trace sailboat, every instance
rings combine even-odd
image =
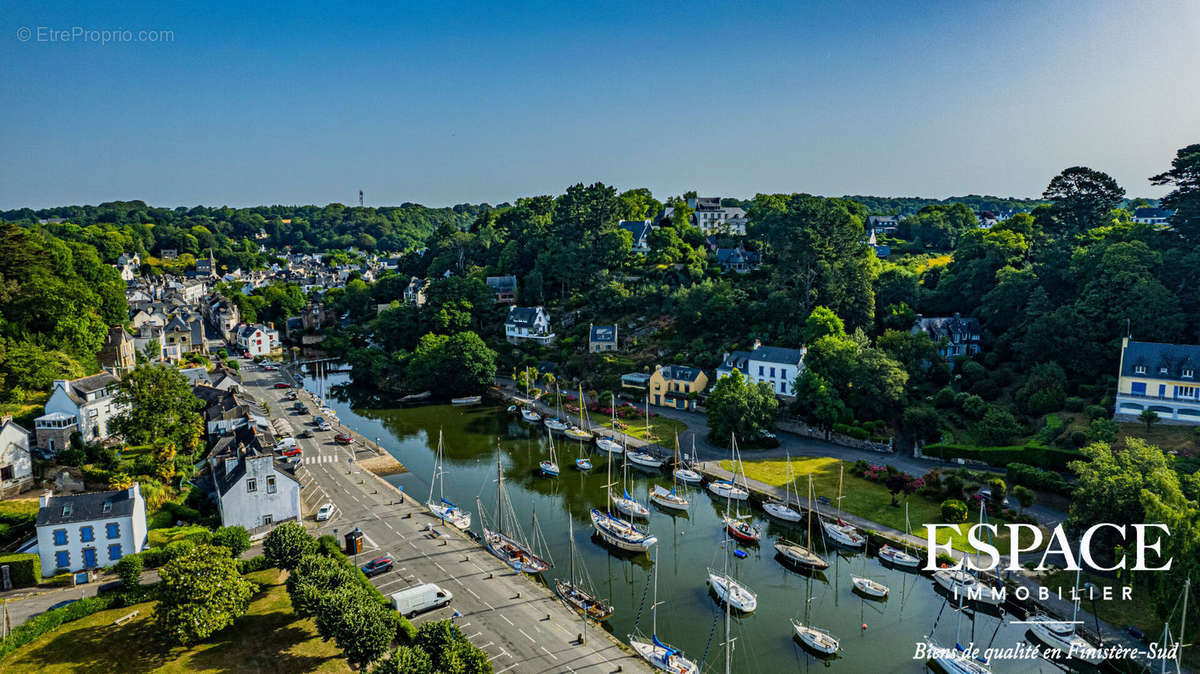
[[[556,401],[555,410],[556,416],[544,419],[544,424],[547,429],[554,433],[563,433],[568,428],[568,424],[562,419],[561,404],[561,396],[557,384],[555,385],[555,395]]]
[[[954,649],[942,648],[933,637],[934,632],[943,610],[949,602],[949,597],[945,599],[932,627],[925,640],[926,645],[931,654],[930,660],[935,663],[948,674],[991,674],[991,669],[986,659],[973,658],[962,646],[959,641],[959,632],[963,607],[963,597],[960,593],[956,620]],[[1001,620],[997,626],[996,633],[1000,626]],[[992,639],[996,638],[994,633]]]
[[[625,451],[621,443],[617,442],[615,436],[616,430],[615,411],[616,407],[615,402],[615,396],[610,393],[610,433],[608,437],[597,436],[596,443],[598,448],[610,454],[621,454]]]
[[[806,624],[792,618],[791,623],[797,636],[805,646],[822,655],[831,655],[836,654],[840,646],[839,641],[826,630]]]
[[[851,548],[861,548],[865,546],[866,540],[854,527],[844,522],[840,517],[843,482],[844,467],[839,463],[839,484],[836,521],[832,522],[822,518],[820,522],[825,534],[836,543]]]
[[[571,439],[583,441],[592,439],[589,431],[590,423],[587,419],[587,408],[581,384],[579,390],[580,420],[583,427],[571,425],[565,430],[565,435]]]
[[[1080,576],[1080,572],[1078,568],[1073,595],[1073,611],[1071,621],[1059,621],[1053,619],[1043,612],[1039,612],[1029,617],[1027,621],[1033,634],[1046,645],[1058,649],[1072,658],[1098,666],[1104,659],[1100,650],[1076,632],[1079,604],[1078,592]]]
[[[791,507],[791,489],[793,481],[790,463],[790,454],[784,454],[787,456],[785,490],[785,498],[783,503],[773,499],[766,501],[763,505],[763,509],[769,515],[785,522],[799,522],[804,516],[795,509]]]
[[[560,472],[557,460],[553,437],[548,427],[547,434],[549,445],[549,450],[550,454],[549,459],[541,461],[539,465],[541,471],[544,476],[551,477],[558,477]]]
[[[521,407],[521,417],[522,421],[532,424],[536,424],[541,423],[542,416],[531,407]],[[531,401],[530,392],[530,378],[528,368],[526,369],[526,399]]]
[[[829,564],[809,548],[785,539],[779,539],[774,546],[777,553],[783,561],[797,567],[819,570],[827,568]],[[809,477],[808,493],[809,507],[808,511],[806,540],[811,546],[812,538],[812,496],[813,490],[811,473]]]
[[[757,606],[757,599],[756,594],[737,582],[729,573],[729,550],[731,541],[728,534],[732,533],[732,527],[727,527],[724,541],[722,546],[724,559],[724,572],[718,572],[709,567],[708,572],[708,582],[720,600],[724,602],[729,606],[745,613],[754,611]],[[727,499],[727,508],[732,507],[732,500]]]
[[[505,510],[511,511],[511,505],[508,501],[503,486],[503,471],[499,447],[497,447],[497,482],[498,486],[496,515],[497,525],[495,530],[490,529],[487,524],[484,511],[478,497],[476,501],[480,516],[484,544],[490,552],[515,570],[528,573],[539,573],[551,568],[552,564],[534,551],[534,546],[524,541],[524,537],[515,523],[515,516],[513,525],[516,530],[511,536],[504,532]],[[537,534],[536,514],[533,523],[535,541]]]
[[[656,484],[649,497],[651,501],[662,507],[669,509],[687,511],[690,506],[688,499],[683,495],[678,492],[679,485],[677,478],[673,478],[672,488],[668,491],[665,487]],[[677,463],[678,461],[679,452],[678,439],[678,435],[676,432],[675,437],[675,457]]]
[[[700,484],[702,481],[702,475],[689,467],[688,460],[695,458],[695,435],[693,432],[692,439],[692,452],[690,457],[685,457],[684,463],[680,463],[678,457],[676,457],[676,464],[673,473],[673,477],[677,480],[686,484]]]
[[[739,507],[730,494],[727,498],[727,506],[732,505],[734,513],[725,515],[723,521],[728,532],[736,538],[744,542],[757,543],[761,537],[761,531],[749,522],[750,514],[742,515]],[[743,485],[747,481],[743,469],[742,475]],[[740,469],[742,464],[739,457],[738,464]]]
[[[575,568],[575,543],[573,535],[573,521],[569,519],[570,563],[569,580],[558,579],[555,583],[555,589],[558,596],[572,608],[586,617],[595,621],[605,621],[614,614],[614,607],[598,599],[591,587],[590,582],[585,585],[581,579],[576,579]],[[585,566],[583,575],[587,575]]]
[[[749,499],[749,493],[748,489],[739,486],[732,480],[715,480],[708,483],[707,488],[712,494],[720,498],[742,501]],[[737,461],[737,452],[736,439],[735,435],[731,432],[731,470],[733,467],[733,463]],[[736,479],[736,472],[733,477]]]
[[[594,508],[590,512],[590,516],[597,535],[608,544],[623,550],[638,552],[644,552],[656,543],[657,539],[645,530],[633,525],[632,520],[623,520],[614,516],[608,511],[604,511]],[[612,462],[608,460],[606,464],[607,472],[607,504],[611,505],[614,501],[611,488],[613,484],[611,470]]]
[[[665,462],[644,449],[630,452],[626,450],[630,462],[638,466],[655,470],[660,469]],[[647,442],[650,440],[649,433],[649,422],[648,395],[645,404]]]
[[[633,517],[645,519],[649,517],[649,510],[629,494],[628,490],[627,473],[629,454],[627,451],[624,455],[625,459],[622,466],[622,491],[623,495],[612,499],[613,503],[619,511],[632,518]]]
[[[445,498],[443,490],[444,462],[442,433],[439,429],[439,438],[436,452],[434,469],[430,492],[426,505],[437,517],[461,530],[469,529],[471,522],[471,514],[460,509],[453,503]],[[433,499],[435,488],[438,493],[438,500]]]
[[[911,568],[918,568],[920,564],[919,558],[909,552],[909,546],[907,537],[904,542],[905,549],[901,550],[892,547],[886,544],[879,549],[878,554],[881,559],[896,566]],[[905,531],[906,535],[911,534],[911,530],[907,500],[905,504],[906,522],[906,527]]]
[[[656,551],[654,578],[654,600],[652,604],[652,631],[651,640],[647,641],[632,634],[628,635],[630,645],[636,653],[657,669],[674,674],[699,674],[699,667],[693,662],[684,657],[681,651],[659,640],[657,636],[656,623],[657,607],[659,603],[657,599],[657,588],[658,568]]]
[[[882,599],[887,597],[890,589],[885,585],[867,577],[855,576],[851,576],[855,590],[869,597],[874,598]]]

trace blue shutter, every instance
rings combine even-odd
[[[121,545],[119,544],[113,544],[108,546],[108,555],[110,561],[117,561],[122,558]]]
[[[69,568],[70,565],[69,560],[69,552],[65,551],[59,551],[55,553],[56,566],[59,568]]]
[[[83,551],[83,563],[85,568],[92,568],[97,566],[95,548],[85,548]]]
[[[1131,384],[1131,393],[1135,395],[1146,395],[1146,384],[1143,382],[1135,382]]]

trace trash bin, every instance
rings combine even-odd
[[[346,534],[345,539],[345,553],[349,555],[357,554],[362,552],[364,535],[357,527],[356,529]]]
[[[399,502],[404,504],[405,500],[404,490],[402,486],[397,485],[397,490],[399,493]]]

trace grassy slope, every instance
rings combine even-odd
[[[891,507],[891,494],[885,487],[852,474],[852,466],[847,464],[844,481],[842,508],[847,512],[901,531],[905,530],[905,511],[903,507]],[[832,458],[798,458],[792,460],[792,468],[795,479],[794,489],[802,501],[807,497],[808,474],[812,474],[815,498],[825,496],[834,501],[838,494],[839,460]],[[931,501],[914,493],[908,500],[910,520],[913,534],[925,537],[924,523],[943,524],[939,502]],[[786,461],[781,458],[745,462],[745,471],[747,478],[782,487],[786,479]],[[938,543],[945,543],[948,539],[955,549],[970,552],[975,550],[967,543],[965,533],[967,525],[962,525],[958,535],[949,530],[939,530]],[[995,543],[1003,549],[1007,548],[1007,536],[998,536]],[[976,521],[979,511],[973,510],[970,517],[971,524]],[[730,469],[730,460],[721,461],[722,468]],[[989,516],[991,523],[1002,523],[1000,519]]]
[[[311,620],[300,620],[293,614],[283,583],[285,575],[274,569],[249,575],[251,579],[263,584],[263,590],[254,597],[247,613],[232,626],[194,647],[165,649],[157,645],[153,619],[153,601],[132,607],[105,611],[65,625],[11,654],[0,663],[0,669],[6,673],[95,671],[100,672],[207,672],[230,671],[271,672],[350,672],[335,645],[322,641],[317,635]],[[140,616],[118,627],[111,623],[133,610],[140,610]]]

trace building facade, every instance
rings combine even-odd
[[[656,366],[655,372],[650,375],[648,390],[651,405],[667,406],[679,409],[695,409],[696,403],[695,396],[704,391],[708,383],[708,376],[699,368],[671,364],[666,366]]]
[[[549,315],[542,306],[530,307],[522,307],[512,306],[505,323],[505,335],[508,342],[515,344],[528,341],[532,341],[544,345],[552,343],[556,339],[556,334],[550,330],[550,319]]]
[[[764,346],[756,339],[753,351],[736,351],[725,354],[721,366],[717,368],[716,375],[718,380],[730,375],[735,368],[751,382],[767,382],[777,396],[794,397],[794,382],[803,370],[805,349]]]
[[[45,406],[45,414],[34,421],[37,446],[55,453],[69,446],[70,436],[77,431],[85,442],[104,441],[109,435],[108,422],[121,411],[113,400],[118,379],[108,372],[73,380],[58,380],[54,382],[50,397]]]
[[[298,521],[301,517],[300,484],[272,454],[251,455],[248,451],[239,454],[210,459],[216,488],[218,506],[223,526],[241,526],[250,531],[265,534],[265,529],[286,521]]]
[[[133,369],[136,364],[136,354],[134,338],[121,326],[116,326],[109,329],[105,342],[98,355],[98,361],[102,368],[119,375]]]
[[[591,325],[589,329],[589,353],[614,352],[618,350],[618,326],[614,325],[607,325],[601,326]]]
[[[4,415],[0,420],[0,498],[17,494],[31,486],[33,482],[29,432],[12,421],[12,415]]]
[[[929,318],[918,315],[911,330],[914,335],[924,331],[937,346],[941,355],[948,360],[958,356],[978,354],[981,350],[982,330],[980,322],[972,317],[962,317],[958,312],[950,317],[933,317]]]
[[[138,483],[134,483],[129,489],[108,492],[55,496],[48,492],[42,496],[36,525],[38,553],[40,557],[43,577],[53,576],[60,570],[76,571],[110,566],[125,555],[142,551],[147,543],[147,528],[144,503]]]
[[[236,336],[236,342],[239,348],[251,358],[270,355],[281,348],[278,331],[258,324],[254,325],[245,325],[238,329]]]
[[[1152,410],[1165,423],[1200,424],[1200,383],[1196,380],[1200,367],[1200,346],[1145,342],[1139,342],[1124,337],[1120,361],[1118,388],[1115,400],[1114,419],[1125,421],[1136,421],[1145,410]]]

